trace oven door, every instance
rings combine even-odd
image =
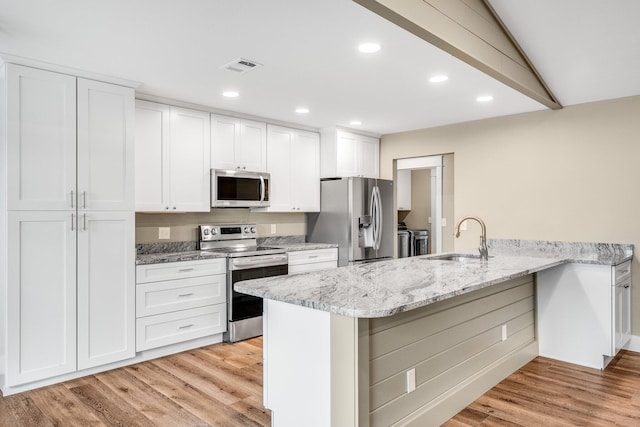
[[[229,321],[232,322],[255,317],[262,316],[263,310],[263,302],[262,298],[257,297],[236,292],[232,285],[240,281],[288,274],[287,254],[278,254],[276,255],[246,257],[230,259],[229,289],[230,301],[228,309]]]
[[[211,207],[266,207],[270,206],[269,197],[269,188],[270,174],[260,172],[230,171],[211,169]]]

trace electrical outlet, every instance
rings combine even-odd
[[[276,224],[271,224],[271,234],[275,234],[276,232]]]
[[[407,393],[411,393],[411,392],[415,391],[416,387],[415,371],[415,367],[406,372],[407,380]]]
[[[170,227],[159,227],[158,230],[158,239],[170,239]]]
[[[428,218],[428,223],[431,224],[432,222],[432,220],[430,216]]]
[[[505,324],[503,324],[501,330],[502,328],[502,341],[503,341],[507,340],[508,336],[507,335],[507,325]]]

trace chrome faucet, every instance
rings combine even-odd
[[[480,244],[479,251],[481,260],[486,261],[488,260],[488,249],[486,243],[486,227],[485,223],[481,219],[477,217],[469,216],[464,218],[460,220],[456,226],[456,231],[455,236],[457,239],[460,235],[460,227],[464,221],[469,220],[475,220],[480,224],[481,228]]]

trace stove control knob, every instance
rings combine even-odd
[[[249,227],[244,227],[243,231],[245,232],[243,233],[249,233],[250,230]]]
[[[204,235],[206,236],[210,234],[210,230],[205,228],[203,231]]]
[[[254,226],[252,226],[250,230],[252,231],[250,232],[255,234],[256,232],[256,227]]]
[[[211,235],[215,235],[217,234],[217,230],[214,228],[212,228],[211,231]]]

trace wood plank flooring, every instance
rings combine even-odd
[[[445,424],[446,427],[483,426],[640,426],[640,353],[621,351],[604,371],[597,370],[539,357],[511,375],[475,401]]]
[[[79,426],[145,426],[178,427],[213,426],[270,426],[270,413],[262,407],[262,337],[234,344],[219,344],[150,361],[11,396],[0,398],[0,427]],[[622,351],[604,372],[543,358],[537,358],[510,376],[447,422],[446,427],[490,426],[640,426],[640,353]]]
[[[0,398],[0,427],[79,426],[146,426],[179,427],[214,426],[270,426],[270,413],[262,407],[262,337],[234,344],[219,344],[174,355],[10,396]]]

